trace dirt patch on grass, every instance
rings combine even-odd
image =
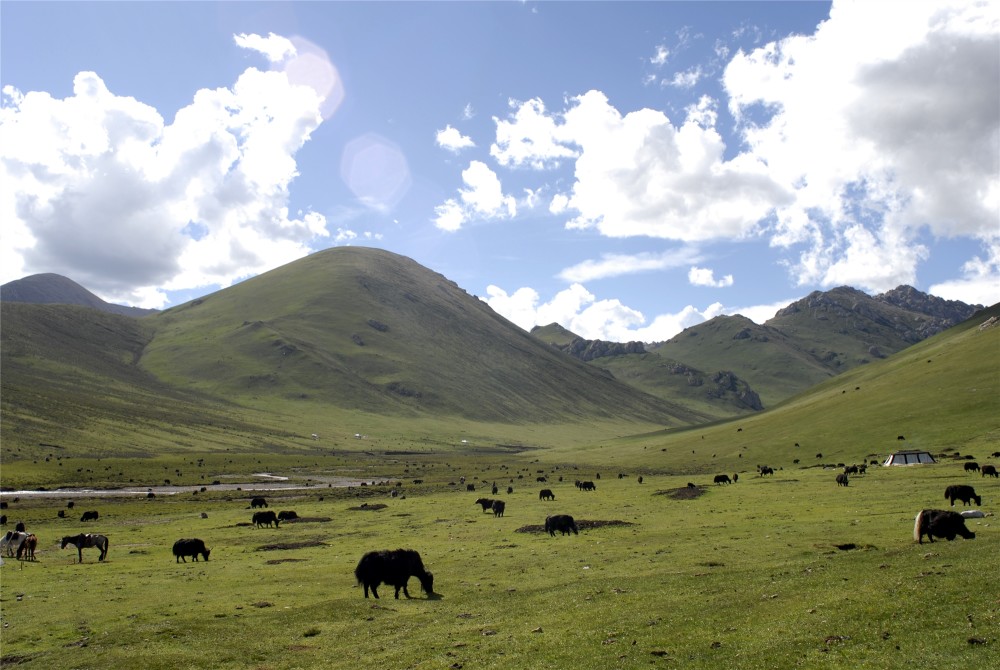
[[[681,500],[686,500],[695,499],[706,493],[706,487],[697,486],[688,486],[665,490],[656,491],[653,495],[664,495],[672,499]]]
[[[284,558],[280,559],[271,559],[265,562],[268,565],[275,565],[283,563],[292,562],[303,562],[307,559],[295,558]]]
[[[632,526],[636,524],[621,520],[576,520],[576,525],[579,530],[599,528],[613,526]],[[514,532],[529,533],[545,533],[544,524],[534,524],[520,527]]]
[[[0,666],[5,667],[17,665],[29,662],[35,659],[33,655],[11,655],[0,656]]]
[[[305,540],[307,541],[277,543],[265,545],[262,545],[256,549],[259,551],[290,550],[311,547],[326,546],[325,543],[319,540]]]
[[[373,504],[363,503],[362,505],[348,508],[349,511],[377,511],[383,509],[387,507],[387,505],[381,503],[377,503]]]
[[[283,520],[282,523],[290,524],[295,523],[325,523],[333,520],[329,517],[295,517],[297,518]]]

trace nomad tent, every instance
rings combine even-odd
[[[895,452],[889,455],[884,462],[882,466],[923,464],[933,463],[937,462],[929,452],[922,450],[904,450]]]

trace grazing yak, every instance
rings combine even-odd
[[[996,466],[992,465],[984,465],[981,469],[981,476],[985,477],[986,475],[996,478],[1000,477],[1000,473],[998,473]]]
[[[539,493],[539,500],[549,500],[554,501],[555,499],[554,493],[549,489],[542,489]]]
[[[504,516],[505,506],[505,502],[500,500],[495,500],[492,504],[492,510],[495,517],[500,517]]]
[[[580,491],[596,491],[596,486],[593,481],[580,481],[576,483],[576,484]]]
[[[256,497],[251,500],[250,505],[252,509],[263,508],[267,508],[268,506],[267,502],[266,502],[265,498],[261,497]]]
[[[967,539],[975,539],[975,533],[967,529],[964,518],[961,514],[951,511],[926,509],[916,514],[913,535],[915,540],[922,545],[922,539],[924,535],[928,536],[930,542],[934,542],[934,537],[944,538],[951,542],[957,535]]]
[[[279,511],[277,515],[277,520],[283,521],[295,519],[299,518],[295,511]]]
[[[982,504],[981,500],[981,496],[977,495],[973,487],[966,485],[951,485],[946,488],[944,498],[950,500],[951,506],[954,506],[955,500],[960,500],[967,506],[972,500],[978,506]]]
[[[363,585],[365,598],[369,598],[369,589],[374,597],[378,599],[377,587],[383,583],[395,587],[395,598],[399,600],[399,592],[401,588],[406,598],[411,597],[407,590],[408,579],[412,576],[418,579],[423,590],[429,597],[433,595],[433,574],[424,568],[420,555],[417,551],[409,549],[398,549],[367,552],[360,560],[354,573],[358,583]]]
[[[847,487],[849,483],[848,473],[841,473],[836,476],[836,481],[838,486],[842,486]]]
[[[209,560],[210,549],[206,548],[204,541],[195,537],[190,539],[180,539],[175,542],[172,549],[173,554],[175,557],[175,562],[187,562],[185,557],[190,556],[196,563],[198,560],[198,554],[202,555],[205,561]]]
[[[83,522],[94,520],[98,520],[99,516],[98,511],[85,511],[81,517],[80,521]]]
[[[718,485],[719,484],[731,484],[731,481],[728,475],[724,474],[719,474],[714,477],[714,483]]]
[[[482,512],[487,512],[492,511],[493,507],[494,500],[489,498],[478,498],[474,504],[479,504],[482,508]]]
[[[273,524],[275,528],[279,527],[279,520],[274,511],[268,511],[264,512],[257,512],[253,514],[252,521],[258,528],[265,526],[269,527]]]
[[[774,472],[773,468],[769,466],[759,466],[759,472],[761,477],[768,475],[772,475],[773,477]]]
[[[964,468],[965,472],[973,472],[980,471],[980,465],[976,462],[968,462],[964,464]]]
[[[566,535],[570,533],[578,534],[578,528],[572,516],[563,514],[564,515],[552,515],[547,517],[545,521],[545,530],[551,536],[555,536],[555,531],[560,531],[562,535]]]

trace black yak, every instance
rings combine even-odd
[[[554,493],[549,489],[542,489],[539,493],[539,500],[555,500]]]
[[[551,536],[555,536],[555,531],[560,531],[564,536],[571,532],[578,535],[578,528],[572,516],[568,515],[553,515],[547,517],[545,521],[545,530]]]
[[[252,521],[258,528],[265,526],[269,527],[273,524],[275,528],[279,527],[279,521],[274,511],[268,511],[264,512],[257,512],[253,514]]]
[[[995,478],[1000,477],[1000,472],[999,474],[997,470],[995,465],[984,465],[981,469],[981,476],[985,477],[987,475]]]
[[[504,515],[505,507],[505,503],[500,500],[494,500],[492,506],[492,510],[495,517],[501,517]]]
[[[98,520],[99,516],[98,511],[85,511],[81,517],[80,521],[84,522],[92,520]]]
[[[963,501],[967,506],[972,500],[978,506],[982,504],[981,500],[981,496],[977,495],[973,487],[966,485],[951,485],[946,488],[944,497],[950,501],[952,507],[956,499]]]
[[[922,544],[922,536],[927,535],[930,542],[934,542],[934,536],[952,541],[957,535],[967,539],[975,539],[975,533],[967,529],[964,518],[959,513],[951,511],[924,509],[916,515],[913,534],[915,540]]]
[[[196,538],[190,539],[181,539],[176,541],[173,546],[172,550],[175,557],[175,562],[187,562],[185,557],[191,556],[194,561],[198,562],[198,554],[202,555],[205,561],[209,560],[210,549],[206,548],[204,541]]]
[[[251,500],[251,509],[262,508],[267,508],[268,506],[267,502],[266,502],[265,498],[261,497],[256,497]]]
[[[836,481],[838,486],[842,486],[847,487],[849,483],[848,473],[841,473],[836,476]]]
[[[724,474],[719,474],[714,477],[714,484],[730,484],[731,481],[728,475]]]
[[[967,472],[972,472],[979,471],[980,467],[978,463],[974,462],[968,462],[964,464],[964,470]]]
[[[484,512],[492,511],[494,500],[489,498],[480,498],[475,501],[475,504],[481,505],[483,513]]]
[[[298,519],[298,514],[294,511],[279,511],[277,515],[277,519],[281,521],[291,520],[294,519]]]
[[[395,598],[399,600],[399,592],[401,588],[407,599],[411,597],[407,590],[408,579],[412,576],[418,579],[424,592],[429,596],[433,595],[433,574],[425,570],[418,551],[408,549],[398,549],[367,552],[361,559],[354,572],[357,581],[364,586],[364,597],[369,598],[369,589],[374,597],[378,599],[377,587],[383,583],[395,587]]]

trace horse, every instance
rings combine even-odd
[[[5,553],[7,557],[14,557],[15,552],[20,552],[21,547],[27,536],[27,533],[20,531],[8,531],[0,542],[0,553]]]
[[[17,550],[16,557],[19,560],[26,560],[35,561],[35,550],[37,546],[37,536],[29,533],[23,540]]]
[[[108,538],[102,535],[85,533],[74,536],[66,536],[62,538],[61,544],[61,548],[64,549],[70,544],[76,546],[78,550],[79,562],[82,563],[82,548],[98,548],[100,551],[99,561],[104,561],[108,552],[109,544]]]

